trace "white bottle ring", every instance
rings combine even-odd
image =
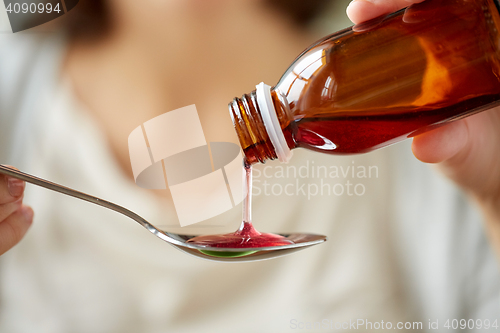
[[[256,97],[261,116],[268,135],[277,155],[279,161],[285,163],[289,161],[292,155],[292,151],[289,148],[279,122],[275,108],[272,100],[271,91],[271,87],[262,82],[256,86]]]

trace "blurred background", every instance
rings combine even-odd
[[[312,331],[333,330],[351,321],[423,323],[421,331],[427,331],[429,320],[443,322],[450,318],[497,318],[499,313],[500,275],[477,212],[454,185],[412,156],[408,141],[367,155],[338,157],[297,150],[287,166],[303,173],[283,174],[284,167],[275,161],[255,167],[253,221],[257,229],[266,232],[308,232],[328,235],[328,243],[276,260],[242,264],[209,263],[177,251],[127,218],[80,201],[28,185],[24,201],[35,209],[35,222],[23,241],[0,258],[0,332],[288,332],[303,328]],[[262,81],[273,86],[299,53],[319,38],[351,25],[344,12],[349,1],[337,0],[294,1],[290,0],[83,0],[66,15],[32,30],[11,34],[5,12],[0,11],[0,163],[13,165],[24,171],[123,205],[168,231],[184,233],[214,233],[235,231],[241,221],[241,205],[208,221],[181,229],[168,191],[145,191],[134,184],[128,153],[127,137],[134,128],[157,115],[196,103],[206,140],[237,142],[226,104],[235,97],[251,91]],[[337,185],[345,190],[340,194],[311,191]],[[318,167],[326,167],[329,175],[318,176]],[[364,326],[355,329],[350,326],[342,331],[373,330]],[[279,191],[287,186],[293,189],[292,196]],[[360,170],[374,170],[370,175],[359,174]],[[356,186],[364,191],[348,192]]]

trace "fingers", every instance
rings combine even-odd
[[[25,234],[32,222],[33,218],[33,212],[30,207],[22,205],[22,201],[25,187],[25,182],[20,180],[3,175],[0,175],[0,255],[4,253],[18,243]]]
[[[449,160],[463,150],[467,144],[469,139],[469,133],[467,125],[464,120],[460,120],[417,136],[413,139],[412,150],[416,158],[427,163],[438,163]]]
[[[424,0],[353,0],[348,6],[346,11],[348,16],[352,22],[356,24],[361,22],[366,21],[381,15],[393,12],[408,6],[414,3],[422,2]]]
[[[33,211],[30,207],[26,206],[22,206],[16,211],[0,222],[0,255],[1,255],[18,243],[22,238],[32,223],[33,217]]]
[[[21,198],[24,192],[25,186],[25,182],[17,179],[5,176],[6,175],[0,175],[0,205],[14,202]]]
[[[0,221],[2,221],[19,209],[21,208],[22,204],[22,199],[18,199],[18,200],[13,202],[1,205],[0,206]]]

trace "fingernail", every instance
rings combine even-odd
[[[21,180],[15,178],[11,178],[9,177],[7,181],[8,189],[9,192],[12,197],[20,197],[23,193],[25,186],[25,182]]]
[[[21,210],[21,212],[27,221],[32,222],[34,214],[33,210],[29,207],[27,206],[23,206]]]

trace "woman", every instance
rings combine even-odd
[[[381,177],[361,181],[369,193],[361,197],[318,196],[310,200],[300,196],[258,196],[255,201],[254,221],[257,227],[266,231],[308,231],[328,234],[328,243],[283,259],[235,266],[200,261],[173,250],[131,222],[98,208],[30,186],[24,200],[34,208],[37,220],[23,242],[1,258],[1,295],[0,327],[7,332],[194,332],[203,331],[282,332],[304,327],[309,323],[334,324],[360,319],[373,322],[424,322],[454,318],[494,318],[498,312],[499,274],[492,252],[485,242],[478,214],[457,189],[411,158],[407,145],[403,144],[373,154],[344,158],[297,152],[292,163],[299,168],[306,165],[377,166]],[[21,100],[13,113],[5,101],[16,101],[6,88],[2,90],[2,160],[29,172],[114,201],[174,231],[175,212],[167,195],[140,191],[132,182],[126,141],[133,128],[161,113],[196,103],[208,141],[230,141],[234,134],[224,104],[261,81],[275,83],[295,55],[314,40],[282,16],[253,1],[194,1],[145,2],[112,0],[107,3],[113,15],[109,31],[100,38],[79,35],[69,46],[51,37],[41,43],[28,35],[18,37],[8,47],[16,46],[8,62],[2,61],[1,87],[16,87],[22,68],[29,68]],[[416,156],[427,162],[440,162],[445,172],[479,201],[494,236],[498,225],[498,153],[498,112],[494,109],[416,138],[412,146]],[[3,206],[5,231],[3,251],[16,242],[32,219],[20,213],[21,194],[7,196],[7,185],[3,186],[4,203],[17,201]],[[347,8],[355,23],[408,5],[408,1],[356,1]],[[241,211],[235,208],[217,219],[228,228],[236,228]],[[19,71],[9,78],[5,63]],[[260,189],[267,178],[261,166]],[[288,180],[274,178],[273,183],[286,185]],[[105,31],[107,25],[96,25],[95,32]],[[487,139],[491,144],[472,148]]]

